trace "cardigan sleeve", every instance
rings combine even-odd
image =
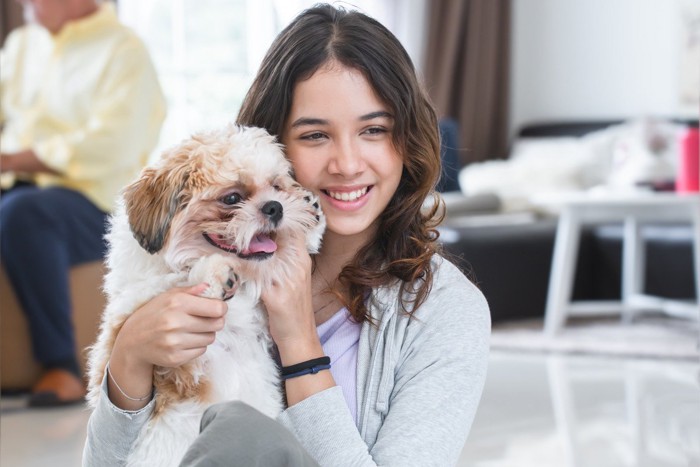
[[[320,392],[298,403],[284,411],[277,419],[284,426],[292,432],[300,442],[321,466],[376,466],[365,443],[358,432],[344,398],[342,390],[338,385]]]
[[[83,467],[95,467],[112,466],[116,467],[125,465],[132,446],[153,412],[155,404],[154,398],[145,407],[137,411],[125,411],[113,405],[109,399],[106,376],[102,383],[101,393],[96,405],[88,421],[86,442],[84,447],[82,463]]]

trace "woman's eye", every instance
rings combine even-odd
[[[222,202],[227,205],[234,205],[239,203],[242,201],[242,197],[240,194],[236,193],[231,193],[221,198]]]
[[[301,136],[301,140],[316,141],[323,139],[326,136],[322,133],[320,132],[313,132],[315,133],[311,133]]]
[[[382,134],[387,132],[387,129],[386,129],[382,127],[371,127],[366,130],[365,131],[366,134],[373,135],[377,135]]]

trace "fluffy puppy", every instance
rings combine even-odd
[[[166,152],[157,165],[144,169],[139,179],[125,189],[118,208],[111,220],[105,289],[108,299],[98,339],[89,352],[89,402],[93,408],[102,394],[101,387],[116,335],[131,313],[155,296],[171,288],[207,282],[210,286],[203,295],[227,300],[229,309],[224,328],[202,356],[178,368],[156,367],[154,371],[155,410],[136,442],[126,464],[133,466],[177,466],[197,433],[203,410],[213,403],[230,400],[241,400],[274,418],[283,407],[277,364],[271,355],[272,340],[269,335],[266,313],[260,302],[260,292],[273,281],[283,280],[290,272],[290,266],[298,255],[295,246],[304,238],[309,252],[317,253],[326,223],[316,197],[293,180],[291,166],[273,137],[262,129],[230,125],[224,129],[197,134]]]

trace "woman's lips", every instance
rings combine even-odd
[[[337,188],[331,189],[325,189],[321,191],[324,194],[328,204],[335,208],[343,210],[355,210],[364,206],[369,198],[368,195],[372,189],[372,185],[362,187],[347,189],[341,189]]]
[[[348,191],[346,190],[341,191],[333,190],[326,190],[326,193],[332,198],[339,201],[355,201],[360,198],[366,194],[369,188],[368,186],[355,190]]]

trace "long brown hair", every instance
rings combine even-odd
[[[393,143],[403,158],[403,173],[396,192],[380,217],[376,237],[357,252],[353,260],[343,268],[338,279],[346,291],[341,297],[356,321],[361,322],[370,318],[365,299],[370,289],[400,281],[400,301],[404,312],[411,313],[426,299],[432,284],[431,258],[438,250],[436,226],[441,219],[436,214],[439,208],[438,201],[426,212],[422,209],[424,200],[431,195],[438,200],[434,190],[441,171],[439,134],[436,113],[427,93],[418,79],[411,59],[396,37],[377,21],[359,12],[349,11],[326,4],[319,4],[304,11],[278,35],[268,51],[238,115],[237,124],[263,127],[276,136],[281,135],[291,108],[295,83],[310,77],[325,64],[333,60],[362,73],[380,98],[391,110],[394,117]]]

